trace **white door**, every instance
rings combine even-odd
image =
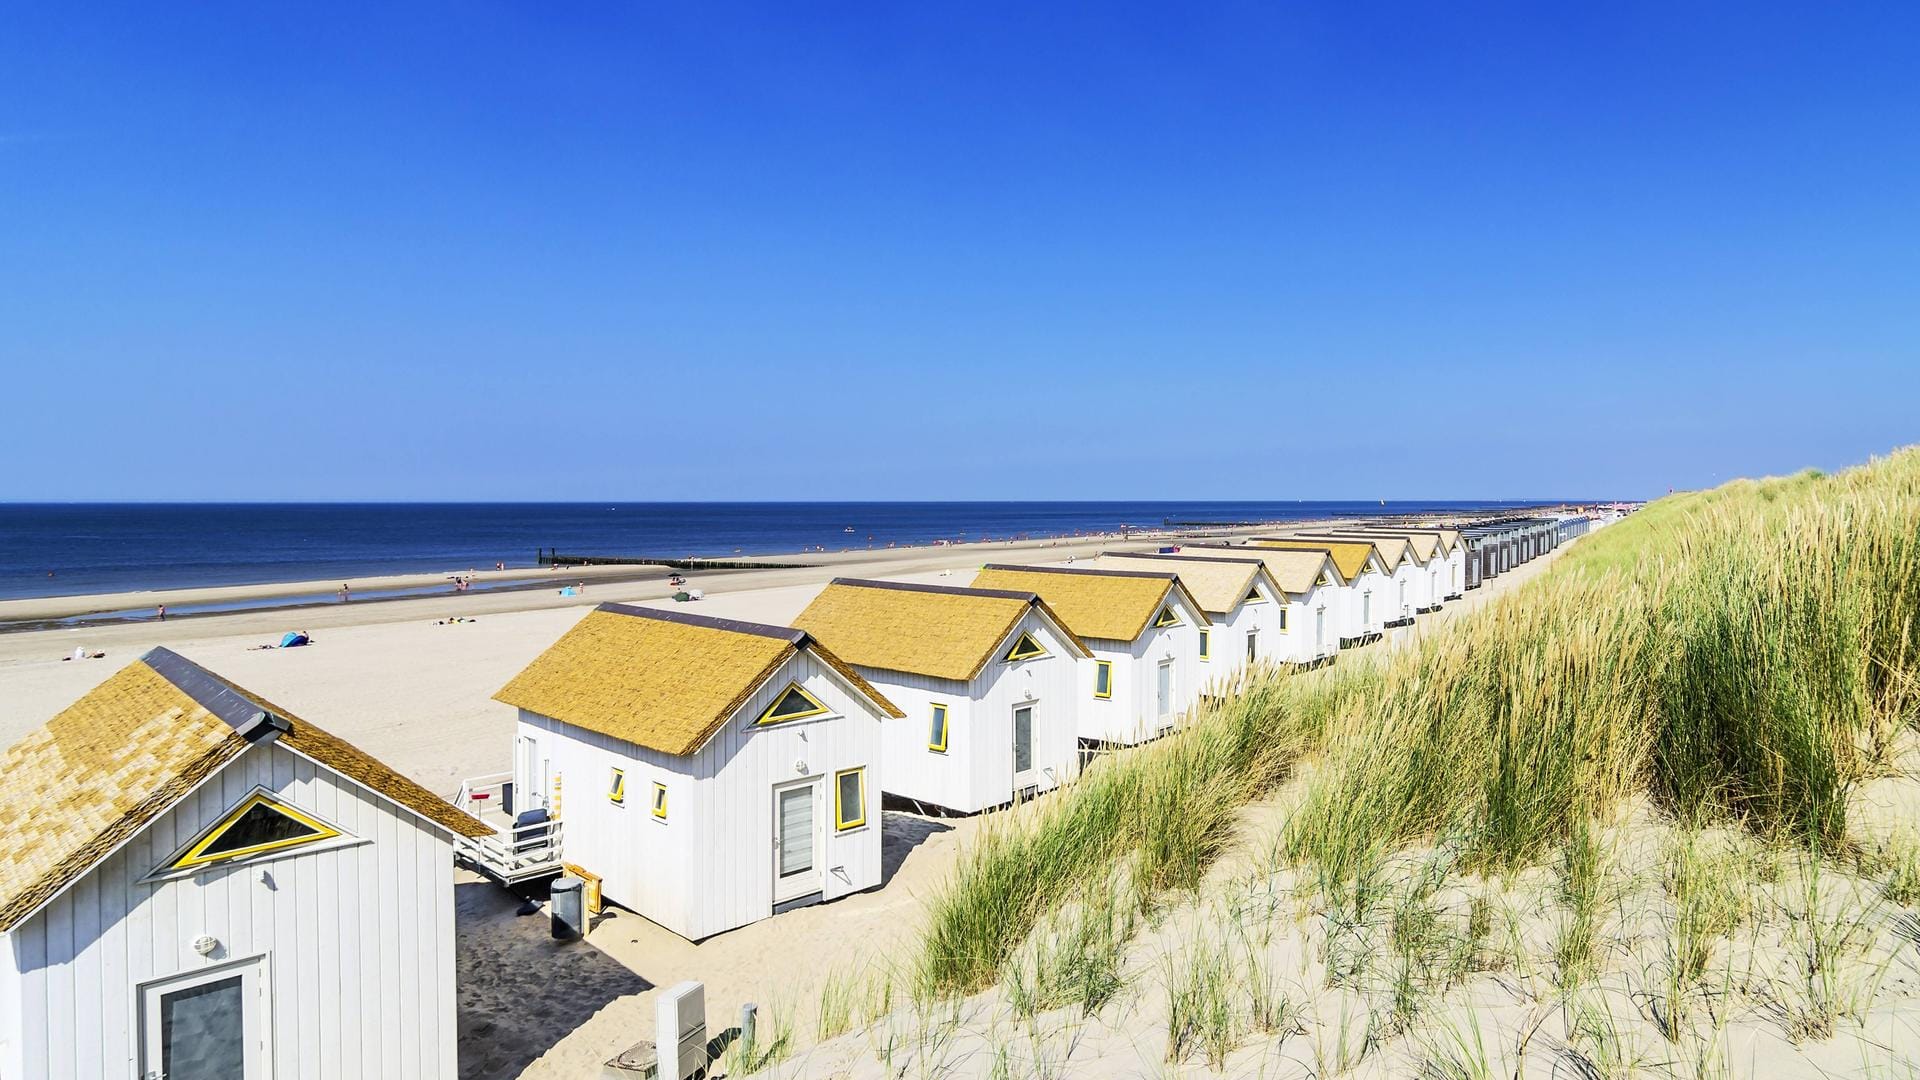
[[[1249,630],[1246,636],[1246,662],[1249,667],[1255,666],[1258,659],[1258,630]]]
[[[1315,610],[1315,645],[1314,654],[1316,659],[1325,651],[1325,607],[1321,606]]]
[[[531,736],[516,736],[516,792],[513,809],[516,815],[525,811],[545,808],[547,804],[546,763],[541,753],[539,741]]]
[[[1362,620],[1362,630],[1364,631],[1371,625],[1371,593],[1369,589],[1368,591],[1363,592],[1362,603],[1363,601]]]
[[[774,902],[778,903],[821,891],[819,822],[820,804],[817,781],[809,780],[775,788],[773,813],[774,853]]]
[[[1174,662],[1170,659],[1161,662],[1158,666],[1157,677],[1156,714],[1163,726],[1171,721],[1174,710]]]
[[[1012,740],[1013,786],[1016,791],[1036,784],[1033,748],[1033,735],[1037,708],[1034,703],[1028,702],[1014,706],[1012,718]]]
[[[147,1080],[267,1080],[270,1074],[268,990],[262,958],[255,958],[144,985],[141,989],[141,1021],[142,1076]]]

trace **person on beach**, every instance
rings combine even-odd
[[[350,600],[350,588],[348,584],[343,583],[339,590],[339,600],[344,603]]]
[[[163,604],[157,606],[157,615],[159,621],[166,621],[166,606]]]

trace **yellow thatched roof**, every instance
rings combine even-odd
[[[1304,539],[1319,539],[1323,538],[1361,541],[1371,543],[1375,548],[1388,572],[1393,572],[1403,561],[1416,556],[1406,536],[1399,534],[1374,533],[1330,529],[1323,531],[1295,534]]]
[[[1316,550],[1328,552],[1343,578],[1350,581],[1358,576],[1375,550],[1373,545],[1364,541],[1342,541],[1315,538],[1269,537],[1250,540],[1248,545],[1285,550]]]
[[[973,587],[1036,592],[1065,623],[1068,629],[1080,637],[1122,641],[1133,641],[1146,630],[1172,591],[1178,590],[1203,622],[1207,616],[1174,574],[1056,567],[988,565],[974,578]]]
[[[1034,593],[837,578],[794,620],[797,628],[807,631],[845,661],[854,665],[960,681],[972,680],[996,656],[1027,612],[1037,607],[1068,638],[1070,647],[1085,656],[1085,647]]]
[[[755,691],[793,656],[805,648],[842,675],[884,715],[904,715],[844,663],[801,630],[614,604],[602,604],[579,622],[496,694],[494,700],[667,754],[684,755],[696,752]]]
[[[285,722],[253,729],[256,738],[284,725],[279,742],[451,831],[475,838],[493,830],[342,740],[233,685],[168,650],[155,649],[117,673],[9,749],[0,760],[0,930],[10,930],[162,814],[203,781],[255,743],[242,730],[261,712]]]
[[[1338,574],[1338,568],[1325,548],[1299,549],[1283,549],[1249,546],[1184,545],[1173,558],[1232,560],[1257,559],[1264,564],[1268,573],[1284,592],[1297,595],[1308,593],[1318,582],[1322,571],[1331,566]]]
[[[1204,611],[1211,615],[1227,614],[1237,610],[1259,578],[1266,576],[1265,565],[1255,557],[1243,555],[1243,561],[1225,561],[1217,559],[1185,559],[1175,554],[1104,553],[1088,565],[1095,569],[1140,570],[1175,573]],[[1270,582],[1270,588],[1279,589]]]

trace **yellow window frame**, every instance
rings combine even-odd
[[[608,796],[610,802],[616,805],[625,806],[625,773],[622,768],[611,768],[611,778]]]
[[[663,822],[667,820],[668,808],[668,794],[666,784],[659,782],[653,782],[653,790],[651,812],[653,818]]]
[[[836,772],[834,782],[835,831],[845,831],[866,825],[867,790],[865,782],[864,767],[857,767]],[[844,804],[842,779],[850,774],[857,775],[859,795],[859,818],[850,820],[846,814],[846,808]]]
[[[929,731],[929,749],[935,752],[944,753],[948,750],[950,731],[950,711],[948,705],[941,703],[932,703],[930,719],[933,726],[937,728],[938,738],[934,739],[934,731]]]
[[[1094,689],[1094,697],[1101,699],[1111,699],[1113,686],[1112,671],[1112,661],[1106,660],[1096,660],[1096,667]],[[1105,691],[1101,689],[1103,677],[1105,682]]]
[[[1289,608],[1283,605],[1278,610],[1278,630],[1282,633],[1288,633],[1290,629],[1289,622]]]
[[[181,870],[250,858],[259,855],[338,838],[343,835],[341,831],[273,796],[264,791],[255,791],[224,815],[182,854],[168,865],[169,870]],[[253,808],[262,804],[314,830],[313,834],[294,837],[210,855],[205,852]]]
[[[1048,655],[1046,649],[1037,642],[1030,633],[1023,632],[1004,657],[1005,662],[1014,662]]]
[[[759,717],[756,721],[756,725],[769,725],[789,722],[827,714],[830,710],[796,682],[788,684]],[[805,700],[809,707],[804,711],[775,716],[775,712],[791,697],[796,695]]]
[[[1155,628],[1163,628],[1181,625],[1181,619],[1171,606],[1171,605],[1163,607],[1153,623]]]
[[[1199,628],[1199,660],[1206,661],[1211,659],[1210,648],[1210,628]]]
[[[1242,603],[1247,605],[1267,602],[1267,597],[1261,593],[1257,586],[1250,588],[1249,592],[1243,599]]]

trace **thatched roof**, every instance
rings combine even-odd
[[[795,626],[811,634],[842,659],[854,665],[967,682],[1005,651],[1003,647],[1030,610],[1038,609],[1080,656],[1088,655],[1084,646],[1035,593],[855,579],[834,579],[795,620]]]
[[[475,838],[493,830],[348,743],[161,647],[119,671],[0,756],[0,931],[12,929],[262,737],[282,728],[278,742],[454,833]],[[260,723],[262,712],[285,723]]]
[[[1289,536],[1310,540],[1331,539],[1366,542],[1373,545],[1387,571],[1391,573],[1404,561],[1414,555],[1406,538],[1400,535],[1374,534],[1329,529],[1317,531],[1297,533]]]
[[[758,688],[796,654],[806,649],[841,675],[882,714],[897,717],[904,714],[848,666],[802,630],[608,603],[598,606],[496,693],[495,700],[663,753],[681,755],[695,753]]]
[[[1110,552],[1102,554],[1088,565],[1095,569],[1142,570],[1176,573],[1203,610],[1211,616],[1228,614],[1238,609],[1258,580],[1269,577],[1261,559],[1250,556],[1237,560],[1183,558],[1175,554],[1158,554]],[[1275,591],[1281,590],[1269,578],[1269,587]]]
[[[1281,590],[1289,594],[1302,595],[1310,591],[1318,582],[1323,570],[1333,570],[1335,577],[1343,577],[1328,551],[1323,547],[1304,549],[1282,549],[1250,546],[1202,545],[1183,545],[1177,554],[1167,558],[1212,559],[1229,561],[1258,559]]]
[[[1143,634],[1171,594],[1177,590],[1204,623],[1205,612],[1172,572],[1164,573],[990,564],[982,569],[973,582],[974,587],[1036,592],[1078,637],[1131,642]]]
[[[1376,550],[1372,544],[1362,540],[1343,541],[1319,538],[1275,537],[1263,537],[1250,540],[1248,545],[1283,550],[1316,550],[1328,553],[1345,580],[1351,581],[1360,574]]]
[[[1370,526],[1348,529],[1330,530],[1320,535],[1334,535],[1397,540],[1406,545],[1406,556],[1413,558],[1417,564],[1424,565],[1435,557],[1439,549],[1439,539],[1437,534],[1429,531],[1410,530],[1380,526]]]

